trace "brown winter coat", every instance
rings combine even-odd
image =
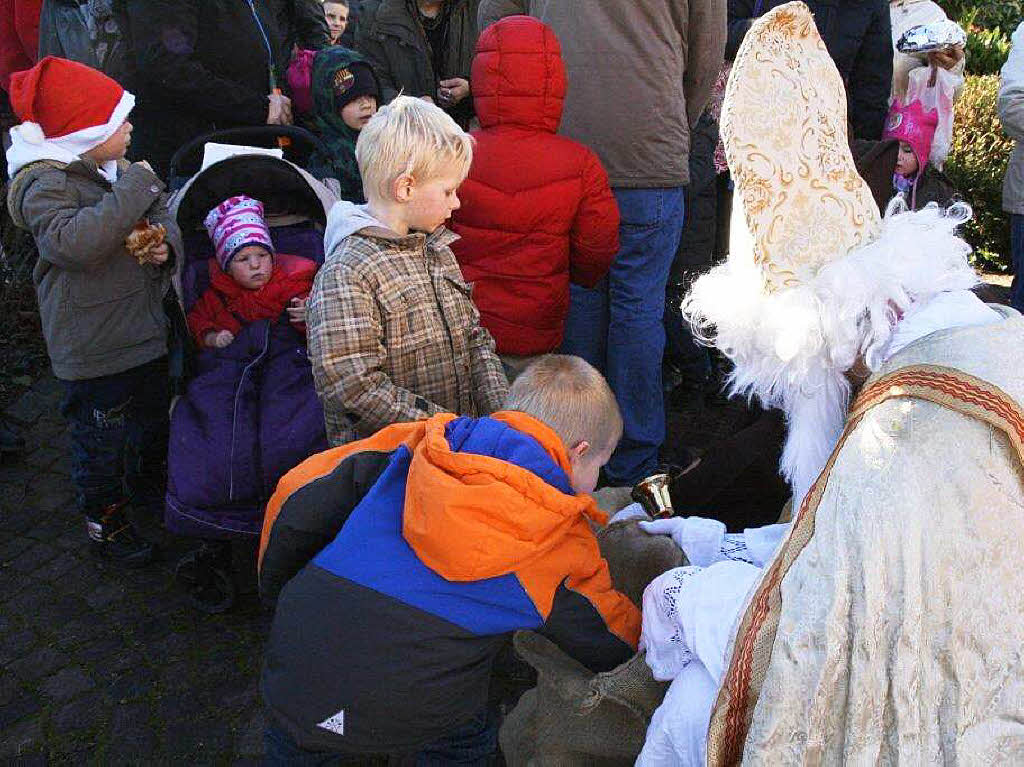
[[[40,253],[33,274],[47,348],[56,377],[67,380],[94,378],[121,372],[161,357],[167,353],[167,320],[161,303],[170,286],[171,260],[163,266],[142,265],[126,251],[124,242],[136,223],[143,217],[166,227],[173,256],[182,252],[177,226],[169,213],[163,183],[142,165],[122,163],[118,180],[113,185],[100,175],[93,160],[82,159],[66,165],[48,161],[29,164],[15,176],[8,193],[8,206],[16,224],[31,231]]]
[[[449,245],[457,236],[443,226],[429,235],[414,232],[402,237],[370,217],[362,207],[339,202],[331,211],[326,234],[327,259],[317,275],[307,305],[308,348],[317,391],[323,405],[329,443],[334,446],[371,435],[390,424],[421,419],[445,411],[466,415],[487,415],[502,408],[509,387],[491,335],[481,326],[478,312]]]
[[[726,38],[726,0],[635,0],[610,2],[606,0],[480,0],[479,30],[505,16],[526,13],[551,26],[559,40],[568,76],[568,89],[560,132],[596,151],[606,170],[612,187],[661,188],[684,186],[689,181],[688,158],[691,131],[708,101],[723,60]]]

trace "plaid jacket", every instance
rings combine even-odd
[[[316,387],[324,409],[328,440],[333,447],[369,435],[393,423],[421,419],[443,411],[469,415],[487,415],[501,408],[509,388],[491,336],[480,324],[478,312],[449,245],[458,236],[443,227],[428,236],[417,232],[403,237],[374,225],[343,239],[318,272],[307,306],[308,345]]]

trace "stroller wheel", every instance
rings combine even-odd
[[[183,556],[176,565],[175,578],[187,592],[190,601],[195,608],[210,614],[222,613],[230,609],[234,604],[236,597],[236,590],[230,570],[230,564],[225,564],[217,549],[205,546]]]

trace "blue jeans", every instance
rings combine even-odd
[[[1024,214],[1011,214],[1011,250],[1012,266],[1014,273],[1013,281],[1011,286],[1010,299],[1011,306],[1019,311],[1024,312]]]
[[[498,750],[498,720],[491,711],[486,710],[413,755],[400,760],[402,764],[414,764],[418,767],[444,767],[448,765],[456,765],[460,767],[487,767]],[[287,732],[271,723],[264,731],[265,756],[262,767],[341,767],[352,765],[379,763],[379,759],[385,755],[352,756],[326,752],[313,752],[302,749]]]
[[[678,247],[684,221],[684,187],[660,189],[613,189],[621,215],[620,248],[605,283],[592,290],[572,285],[569,315],[561,352],[583,357],[605,375],[616,397],[624,422],[624,436],[604,471],[612,484],[634,484],[655,471],[665,430],[661,369],[665,340],[663,320],[666,285],[671,265]]]
[[[60,411],[70,425],[72,478],[77,490],[77,504],[80,511],[90,516],[97,516],[104,508],[130,497],[138,505],[155,505],[162,511],[166,475],[169,393],[167,359],[162,358],[119,373],[95,378],[62,382],[64,393]]]

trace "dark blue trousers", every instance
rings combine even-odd
[[[166,480],[166,459],[169,423],[169,397],[167,359],[162,358],[119,373],[90,379],[62,381],[64,391],[61,412],[70,425],[72,478],[77,490],[78,509],[87,515],[95,516],[106,507],[130,498],[138,506],[154,506],[154,511],[162,509]]]
[[[570,305],[561,352],[582,357],[604,374],[616,397],[624,423],[624,435],[605,470],[612,485],[633,484],[656,471],[665,429],[661,368],[665,342],[664,312],[666,284],[684,224],[684,187],[660,189],[612,189],[620,211],[620,248],[605,282],[592,291],[573,284],[570,291]]]
[[[1010,300],[1012,307],[1024,313],[1024,214],[1011,214],[1011,253],[1014,276],[1011,288]]]

